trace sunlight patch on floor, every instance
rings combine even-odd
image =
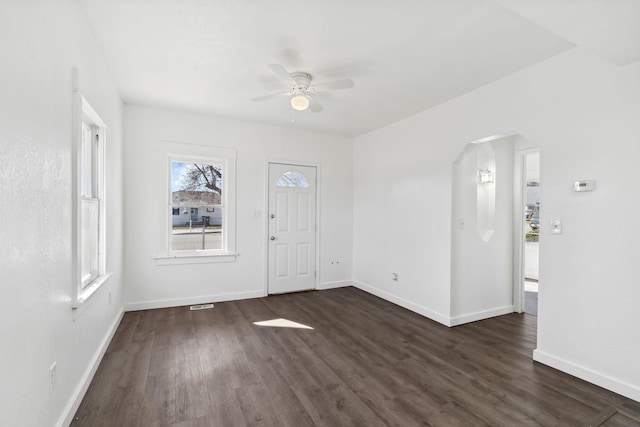
[[[261,326],[277,327],[286,328],[312,329],[312,327],[299,323],[285,319],[281,318],[275,319],[265,321],[253,322],[254,325]]]

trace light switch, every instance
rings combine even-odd
[[[463,230],[465,227],[465,223],[464,219],[460,218],[459,221],[459,229]]]
[[[591,191],[595,190],[596,183],[595,180],[582,180],[578,181],[574,181],[574,191],[577,192],[584,192]]]
[[[562,221],[559,219],[552,219],[551,222],[551,234],[562,234]]]

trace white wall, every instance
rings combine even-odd
[[[455,325],[507,313],[513,312],[513,252],[514,136],[480,144],[469,144],[453,168],[451,291],[451,324]],[[495,175],[495,183],[478,184],[478,169],[487,166]],[[480,230],[483,211],[490,211],[492,217],[484,220],[491,223],[491,232],[487,233],[484,229]],[[486,146],[491,147],[492,165],[479,161],[482,157],[481,152]],[[493,190],[493,197],[487,197],[486,190]],[[464,225],[460,226],[461,219]]]
[[[0,314],[0,426],[54,426],[64,422],[65,417],[73,412],[72,406],[105,340],[118,320],[122,309],[121,162],[122,103],[76,1],[13,1],[0,3],[0,50],[3,64],[0,68],[0,227],[0,277],[2,293],[2,307]],[[71,308],[72,162],[72,67],[80,69],[80,89],[108,126],[107,153],[107,218],[108,238],[107,269],[115,274],[85,305],[75,319]],[[57,361],[57,387],[49,392],[49,366]],[[15,212],[30,212],[27,218]]]
[[[125,228],[125,249],[126,305],[131,309],[178,305],[262,296],[266,290],[265,241],[266,161],[310,162],[319,164],[320,206],[320,255],[319,276],[320,288],[351,284],[352,271],[352,177],[353,147],[351,139],[342,137],[221,119],[208,116],[136,106],[125,106],[125,210],[127,217]],[[223,263],[176,265],[157,265],[153,258],[161,251],[155,242],[166,232],[160,212],[156,221],[136,217],[136,212],[147,212],[148,206],[155,206],[158,201],[153,198],[164,191],[165,182],[157,182],[158,170],[167,162],[157,161],[159,141],[170,141],[237,149],[237,172],[236,249],[239,254],[235,262]],[[262,210],[262,217],[257,219],[252,217],[255,210]]]
[[[354,139],[354,280],[362,287],[445,323],[450,322],[451,185],[452,163],[467,142],[492,135],[516,131],[541,150],[541,213],[539,319],[536,359],[640,400],[640,340],[632,338],[640,319],[640,282],[636,267],[640,244],[640,225],[637,220],[640,200],[633,176],[640,157],[640,62],[620,68],[577,48],[439,106]],[[596,178],[598,189],[591,193],[572,193],[571,188],[574,179]],[[563,219],[564,234],[550,236],[548,222],[554,217]],[[390,281],[391,271],[399,273],[400,282]]]

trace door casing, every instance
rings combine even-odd
[[[524,275],[525,249],[524,210],[525,199],[526,173],[526,159],[527,155],[541,152],[538,148],[528,148],[514,151],[514,217],[513,246],[514,250],[513,257],[513,303],[514,311],[520,313],[524,312]]]

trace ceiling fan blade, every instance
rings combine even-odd
[[[291,92],[282,92],[284,93],[280,93],[263,96],[260,97],[252,98],[252,101],[263,101],[280,97],[282,96],[291,95]]]
[[[332,90],[349,89],[354,87],[354,82],[350,79],[345,79],[341,80],[311,85],[311,89],[317,92]]]
[[[288,84],[293,84],[291,85],[297,86],[297,82],[292,78],[290,74],[282,65],[276,64],[269,64],[268,67],[284,81]]]
[[[309,108],[313,113],[317,113],[323,111],[323,108],[314,98],[307,94],[307,96],[309,100]]]

